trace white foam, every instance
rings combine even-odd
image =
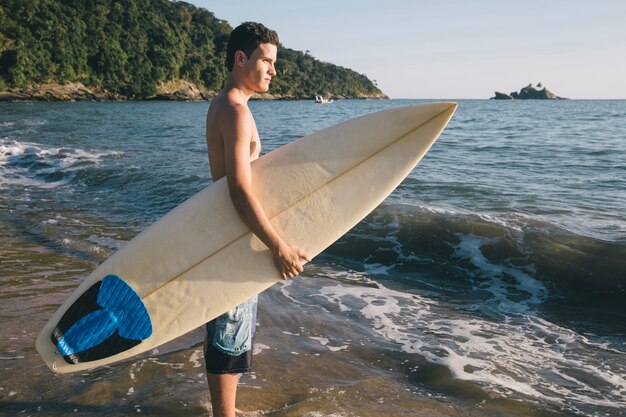
[[[315,337],[309,336],[310,339],[318,341],[321,345],[334,352],[347,349],[348,347],[347,345],[337,346],[332,346],[328,345],[329,341],[329,339],[322,337]]]
[[[113,249],[119,249],[127,243],[127,241],[115,239],[109,237],[105,237],[92,235],[85,240],[98,244],[97,245]]]
[[[379,284],[375,287],[346,286],[339,284],[320,288],[320,294],[342,312],[359,313],[370,322],[373,330],[386,339],[398,344],[402,351],[421,355],[430,362],[446,366],[455,378],[476,382],[499,394],[510,396],[513,392],[527,397],[550,402],[574,411],[580,406],[594,405],[613,409],[626,407],[626,399],[621,393],[626,392],[625,368],[616,369],[608,366],[597,368],[583,352],[586,340],[583,336],[530,314],[509,314],[503,321],[478,318],[453,310],[427,298],[389,289]]]
[[[310,304],[308,304],[301,301],[291,296],[289,289],[293,283],[294,279],[289,279],[291,280],[285,280],[278,283],[278,287],[279,287],[283,295],[284,296],[292,302],[296,304],[308,306],[313,306]],[[304,275],[296,278],[295,279],[305,279]]]
[[[24,125],[27,126],[43,126],[48,124],[48,121],[44,119],[23,119],[19,121]]]
[[[257,355],[261,353],[263,350],[267,350],[271,349],[270,346],[264,344],[258,343],[254,343],[253,346],[253,355]]]
[[[440,215],[446,218],[459,219],[479,219],[487,223],[500,226],[512,233],[516,233],[523,235],[525,229],[530,225],[536,228],[538,225],[537,221],[538,215],[531,216],[520,212],[494,213],[487,213],[483,211],[478,211],[467,209],[461,207],[447,208],[437,206],[417,204],[411,201],[402,203],[412,208],[416,208],[420,211]]]
[[[481,251],[481,246],[496,244],[500,238],[488,238],[471,234],[456,234],[460,241],[455,250],[455,256],[465,259],[479,269],[473,278],[477,289],[486,290],[495,297],[490,304],[496,304],[497,310],[503,313],[520,313],[528,311],[535,305],[545,301],[548,294],[546,287],[540,281],[533,278],[529,273],[533,272],[530,266],[524,270],[517,267],[507,266],[501,263],[490,262]],[[511,287],[515,288],[519,293],[514,301],[511,296]],[[507,275],[517,282],[513,285],[509,284],[506,280]]]
[[[197,349],[190,355],[189,362],[193,363],[193,367],[195,368],[202,367],[201,359],[205,358],[204,357],[203,350],[201,349]]]
[[[378,263],[373,263],[371,264],[365,263],[364,266],[365,271],[370,274],[375,275],[389,275],[389,271],[393,269],[394,265],[385,265]]]
[[[23,155],[27,147],[18,142],[1,140],[3,141],[0,144],[0,161],[5,162],[10,156],[16,156]]]
[[[40,144],[31,143],[12,140],[0,139],[0,186],[16,185],[45,188],[55,187],[57,182],[46,182],[33,176],[52,174],[59,172],[70,173],[83,169],[84,163],[98,165],[104,157],[118,157],[125,154],[119,151],[88,151],[77,148],[47,148]],[[47,165],[47,167],[38,168],[34,174],[26,167],[12,166],[11,162],[27,156],[35,158],[43,165]]]

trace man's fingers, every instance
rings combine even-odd
[[[289,278],[289,274],[287,269],[285,268],[283,268],[281,274],[283,280],[285,280]]]
[[[296,276],[298,274],[291,270],[286,272],[285,272],[282,274],[283,280],[287,280]]]
[[[285,280],[295,277],[304,271],[303,263],[311,261],[311,259],[305,251],[297,247],[289,246],[291,249],[291,253],[286,253],[283,255],[277,255],[275,258],[276,265],[280,271],[282,279]]]
[[[302,249],[298,249],[298,254],[300,258],[306,260],[304,261],[310,262],[311,260],[310,256],[303,250]]]
[[[283,266],[281,275],[283,280],[286,280],[291,278],[297,274],[294,273],[294,269],[292,268],[288,265],[285,265]]]

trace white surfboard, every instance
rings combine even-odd
[[[36,340],[37,351],[54,372],[68,373],[113,363],[154,348],[194,329],[266,289],[281,280],[269,250],[245,225],[237,214],[230,199],[225,179],[221,179],[187,200],[134,238],[104,262],[81,284],[52,317]],[[273,225],[285,240],[316,256],[354,226],[386,198],[412,170],[438,137],[456,110],[456,103],[433,103],[392,109],[356,118],[309,135],[273,151],[253,162],[253,186]]]

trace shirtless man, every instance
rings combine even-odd
[[[228,43],[226,63],[229,71],[229,78],[225,87],[217,97],[211,102],[206,119],[206,136],[211,173],[214,181],[226,176],[231,199],[239,215],[254,234],[270,249],[276,266],[283,279],[292,278],[303,271],[303,264],[311,259],[304,251],[283,241],[271,224],[261,203],[255,195],[252,186],[251,162],[259,157],[261,150],[260,140],[254,119],[247,103],[254,92],[267,92],[272,77],[276,75],[274,64],[277,56],[278,36],[275,32],[258,23],[246,22],[233,30]],[[256,297],[248,301],[207,324],[207,338],[205,342],[205,360],[214,416],[235,417],[236,389],[240,372],[248,372],[251,367],[251,344],[256,318]]]

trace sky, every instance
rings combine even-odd
[[[557,95],[574,99],[626,99],[626,0],[526,0],[438,0],[309,0],[256,0],[185,0],[199,7],[205,8],[234,27],[244,21],[258,21],[278,32],[282,45],[295,50],[308,51],[317,59],[352,69],[375,80],[379,88],[392,98],[424,98],[443,99],[490,98],[497,91],[508,93],[519,90],[530,83],[541,83]]]

